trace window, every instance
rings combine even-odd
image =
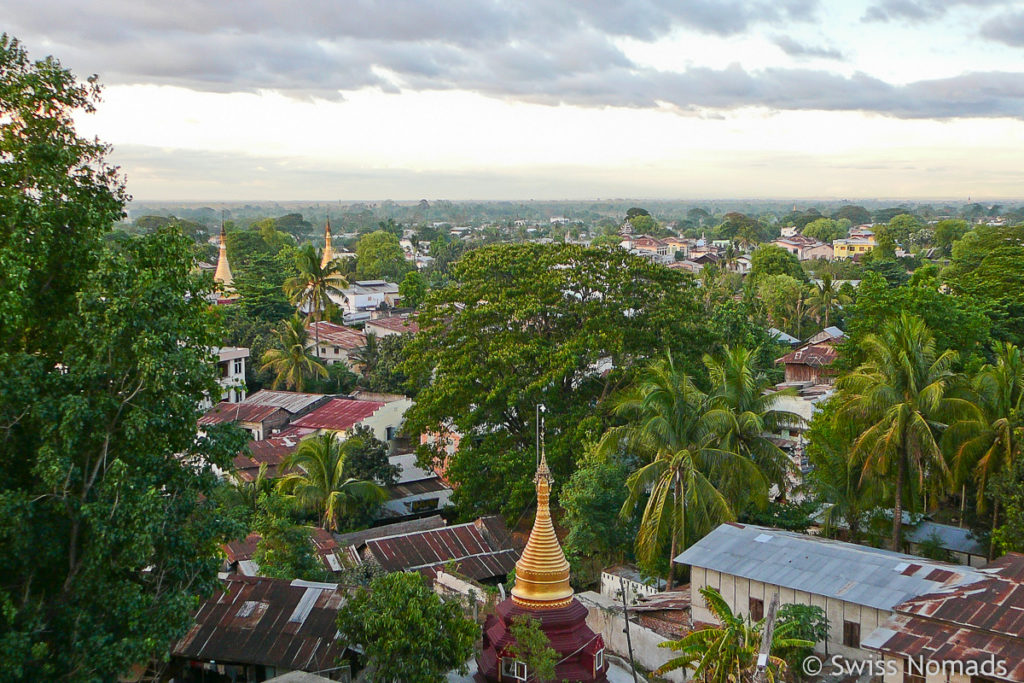
[[[326,347],[321,347],[320,349],[321,355],[325,355],[327,352],[327,351]]]
[[[340,349],[338,346],[334,346],[333,349],[334,354],[336,355],[340,354]]]
[[[236,359],[234,362],[234,375],[238,375],[243,373],[243,361],[240,359]]]
[[[601,673],[604,667],[604,649],[602,648],[595,653],[594,668],[594,672],[595,676]]]
[[[395,439],[396,429],[392,426],[388,426],[386,429],[386,440],[389,441]]]
[[[752,621],[760,621],[764,615],[764,604],[762,599],[751,597],[749,599],[749,613]]]
[[[860,648],[860,626],[859,622],[843,621],[843,645],[853,648]]]
[[[911,660],[904,660],[903,665],[903,679],[904,683],[925,683],[926,677],[923,671],[919,671],[919,668],[916,662],[911,663]]]
[[[511,658],[502,658],[501,663],[501,674],[502,678],[525,681],[527,678],[527,667],[524,662]]]

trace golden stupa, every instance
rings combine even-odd
[[[222,222],[219,240],[219,255],[214,277],[216,283],[222,299],[227,299],[238,298],[233,286],[233,278],[227,256],[224,226]]]
[[[325,234],[325,245],[322,254],[321,268],[326,267],[335,257],[332,246],[332,237],[329,218],[328,218],[326,223]]]
[[[538,504],[536,516],[527,544],[516,566],[515,584],[511,591],[512,599],[515,604],[528,609],[549,609],[567,605],[573,600],[573,590],[570,585],[570,567],[554,531],[549,506],[551,484],[553,479],[542,449],[540,464],[535,477]]]

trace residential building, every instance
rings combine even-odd
[[[341,363],[352,369],[355,364],[350,359],[350,353],[366,346],[366,337],[364,333],[353,328],[331,322],[320,321],[311,323],[306,329],[308,336],[306,344],[313,354],[318,356],[323,363],[330,365]],[[316,353],[319,340],[319,354]]]
[[[624,237],[621,243],[622,248],[632,251],[655,253],[661,256],[674,255],[674,250],[670,253],[669,246],[665,241],[645,235],[630,235]]]
[[[666,583],[663,579],[644,575],[637,567],[630,565],[616,565],[602,569],[600,583],[600,594],[621,601],[624,587],[628,604],[636,604],[642,598],[656,595],[665,589]]]
[[[676,237],[666,237],[662,241],[668,246],[668,254],[673,256],[681,251],[683,258],[688,257],[690,248],[694,241],[691,239]]]
[[[839,328],[831,327],[823,331],[789,353],[777,359],[775,364],[784,364],[785,383],[833,384],[836,372],[830,367],[839,355],[835,345],[845,336]]]
[[[278,407],[244,403],[233,403],[221,402],[206,412],[198,421],[200,428],[213,425],[227,423],[236,423],[251,434],[253,439],[259,441],[271,436],[275,430],[282,428],[288,423],[290,416],[284,409]]]
[[[675,563],[691,566],[692,618],[694,622],[715,623],[715,617],[707,608],[699,590],[707,585],[718,590],[735,614],[749,615],[755,621],[762,618],[774,594],[779,594],[780,604],[803,604],[822,607],[829,622],[829,638],[822,646],[826,652],[857,660],[871,658],[860,642],[890,618],[898,605],[910,599],[940,590],[950,590],[979,580],[983,575],[974,568],[931,561],[914,556],[777,529],[736,523],[721,525],[676,558]]]
[[[379,338],[392,335],[409,334],[416,334],[419,330],[416,316],[412,315],[402,315],[400,316],[390,316],[377,318],[369,321],[364,325],[364,330],[365,334],[374,334]]]
[[[284,459],[296,449],[300,441],[299,437],[291,436],[273,436],[260,440],[253,440],[248,442],[245,450],[233,459],[234,475],[243,481],[250,482],[255,481],[259,474],[261,466],[265,466],[264,475],[265,479],[275,479],[281,476],[280,466]]]
[[[306,414],[330,400],[329,396],[322,394],[262,389],[248,396],[243,402],[249,404],[280,407],[287,411],[291,418],[295,418]]]
[[[416,453],[403,453],[388,457],[390,464],[398,466],[399,474],[397,482],[388,488],[389,499],[384,503],[381,513],[381,518],[396,519],[437,513],[449,505],[452,490],[434,471],[421,469],[416,463]]]
[[[194,626],[170,649],[175,681],[207,681],[206,674],[241,683],[257,683],[290,671],[324,672],[334,680],[342,680],[343,673],[338,661],[346,650],[337,632],[336,617],[346,595],[336,584],[231,575],[224,580],[224,589],[202,603],[194,616]]]
[[[881,654],[884,683],[976,683],[1000,681],[1024,683],[1024,555],[1010,553],[992,562],[971,581],[936,589],[909,599],[894,607],[895,614],[880,625],[863,643],[865,649]]]
[[[396,307],[400,299],[399,288],[398,284],[381,280],[362,280],[353,282],[349,287],[343,289],[340,294],[330,294],[331,300],[349,314],[366,313],[372,313],[379,310],[384,306],[391,308]]]
[[[250,356],[250,349],[243,347],[220,347],[213,350],[218,357],[218,382],[223,389],[219,401],[233,403],[244,401],[246,397],[246,386],[245,381],[247,360]],[[199,407],[205,409],[214,405],[210,399],[206,399]]]
[[[988,563],[988,548],[976,538],[970,529],[935,522],[928,520],[922,520],[914,524],[905,526],[903,532],[903,541],[908,551],[920,555],[926,545],[945,554],[944,560],[975,567],[982,567]]]
[[[305,415],[291,422],[288,433],[281,433],[282,437],[294,434],[302,436],[318,433],[334,433],[343,438],[348,435],[358,426],[364,426],[370,429],[378,440],[389,442],[397,436],[404,419],[405,412],[412,404],[411,399],[404,398],[388,402],[345,398],[334,398]]]
[[[801,261],[820,258],[832,260],[834,256],[833,246],[813,238],[800,235],[795,235],[788,237],[782,237],[773,241],[772,244],[784,249],[794,255]]]

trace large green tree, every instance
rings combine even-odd
[[[0,305],[0,517],[0,680],[111,680],[134,664],[167,657],[170,642],[184,634],[199,597],[217,588],[217,543],[232,531],[210,501],[216,481],[211,464],[226,468],[242,443],[230,430],[211,430],[203,439],[196,436],[197,407],[204,396],[219,394],[214,361],[208,350],[219,343],[220,332],[205,300],[212,282],[194,273],[194,242],[171,227],[142,238],[129,238],[104,249],[102,236],[121,215],[125,194],[114,169],[105,162],[106,146],[77,136],[72,117],[91,110],[99,92],[94,83],[80,83],[53,58],[32,62],[19,42],[3,34],[0,43]]]
[[[357,275],[359,279],[384,279],[394,282],[402,282],[405,274],[415,268],[406,259],[398,238],[390,232],[378,230],[360,238],[356,246],[357,262]]]
[[[783,248],[772,244],[762,244],[755,249],[751,256],[751,269],[747,279],[752,285],[756,285],[761,278],[772,275],[788,275],[801,282],[805,282],[807,278],[796,256]]]
[[[338,612],[338,630],[344,642],[361,647],[367,664],[368,680],[381,683],[400,681],[411,683],[442,683],[450,670],[466,671],[466,664],[472,655],[479,628],[472,620],[464,616],[458,602],[443,602],[431,589],[419,573],[398,572],[375,577],[368,587],[360,588]]]
[[[581,453],[580,446],[587,438],[597,439],[603,427],[594,406],[630,380],[636,368],[662,347],[674,348],[678,362],[697,370],[700,353],[720,341],[699,311],[698,291],[691,277],[618,250],[593,249],[574,245],[494,245],[469,252],[453,267],[453,283],[431,292],[418,319],[421,329],[410,344],[403,369],[413,382],[429,381],[406,416],[408,433],[456,431],[465,436],[447,463],[447,476],[458,485],[453,497],[465,517],[500,510],[513,517],[533,502],[534,418],[537,403],[547,405],[547,455],[558,481],[566,481]],[[441,453],[423,449],[424,459]]]

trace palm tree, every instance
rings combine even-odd
[[[328,433],[301,442],[296,450],[282,462],[281,469],[291,471],[279,481],[280,490],[285,494],[293,496],[300,506],[317,513],[322,527],[332,531],[338,530],[339,518],[382,504],[388,497],[386,489],[374,482],[345,476],[346,449],[334,434]]]
[[[370,374],[380,360],[380,347],[376,335],[372,333],[366,333],[366,345],[354,350],[349,353],[349,358],[352,363],[360,368],[360,373],[364,378],[368,378]]]
[[[273,490],[273,482],[266,476],[267,464],[261,462],[256,479],[249,481],[244,479],[239,472],[233,472],[227,491],[228,496],[232,507],[240,507],[245,509],[250,518],[258,512],[260,496],[268,494]]]
[[[979,512],[984,512],[986,498],[985,491],[992,478],[1009,468],[1020,454],[1021,444],[1015,436],[1015,429],[1024,413],[1024,354],[1013,344],[1000,342],[995,345],[996,363],[984,366],[974,378],[972,386],[976,409],[970,417],[953,424],[944,436],[952,448],[954,465],[960,481],[973,479],[977,487],[977,504]],[[996,498],[993,516],[993,527],[997,525],[998,503]]]
[[[879,333],[867,335],[859,345],[867,361],[837,382],[840,419],[851,419],[867,426],[854,442],[851,457],[863,459],[862,477],[892,477],[893,513],[892,548],[900,551],[902,538],[902,516],[905,494],[924,491],[927,478],[934,485],[949,484],[952,475],[939,447],[938,435],[952,420],[971,414],[970,402],[951,396],[951,390],[959,379],[951,369],[957,358],[955,350],[937,351],[934,336],[920,318],[903,312],[900,317],[887,323]]]
[[[764,621],[752,622],[749,617],[735,615],[719,592],[713,588],[705,586],[700,591],[708,608],[720,622],[721,626],[692,631],[680,640],[666,642],[659,645],[683,654],[668,661],[658,669],[657,674],[679,669],[692,669],[692,679],[710,683],[746,683],[752,680],[758,664]],[[773,633],[766,670],[766,681],[779,681],[786,668],[786,661],[770,652],[784,649],[813,647],[813,642],[791,637],[797,622],[780,623]]]
[[[301,318],[296,314],[284,322],[283,328],[274,330],[274,334],[278,341],[278,347],[267,350],[262,357],[261,371],[272,371],[276,374],[271,388],[276,389],[282,387],[300,392],[305,389],[308,381],[316,377],[327,377],[327,370],[317,358],[310,355],[307,349],[308,333]]]
[[[283,287],[284,291],[290,302],[306,312],[307,321],[321,322],[325,310],[335,306],[329,294],[339,294],[347,284],[346,280],[339,270],[339,265],[335,260],[322,265],[322,254],[311,243],[307,243],[296,252],[296,263],[298,274],[286,280]],[[319,334],[319,324],[314,327],[316,338],[316,358],[320,355]]]
[[[727,345],[719,358],[706,354],[703,361],[708,370],[712,386],[708,418],[716,422],[716,431],[723,435],[721,447],[726,450],[744,456],[755,462],[769,482],[776,484],[781,492],[786,490],[787,478],[793,467],[787,455],[768,436],[802,423],[802,417],[788,411],[774,408],[780,396],[791,394],[791,390],[780,392],[770,392],[771,383],[765,375],[756,370],[756,352],[742,347],[731,348]],[[738,500],[743,494],[745,482],[732,482],[741,487],[734,492],[733,500]]]
[[[666,359],[653,363],[642,372],[635,387],[615,401],[614,413],[628,419],[631,423],[609,429],[602,438],[599,448],[606,454],[624,447],[648,462],[627,478],[628,495],[620,512],[623,517],[630,516],[642,497],[649,495],[635,543],[638,557],[648,563],[652,562],[665,541],[670,545],[668,588],[673,584],[673,561],[677,553],[721,523],[735,518],[734,505],[716,485],[726,470],[734,470],[731,481],[744,482],[749,490],[766,492],[767,484],[761,472],[751,460],[717,446],[719,438],[706,414],[710,407],[709,397],[698,389],[688,374],[676,368],[670,354]]]
[[[811,292],[806,301],[810,313],[823,328],[829,326],[831,314],[834,310],[850,303],[850,297],[841,293],[835,285],[831,274],[824,273],[820,283],[812,286]]]

